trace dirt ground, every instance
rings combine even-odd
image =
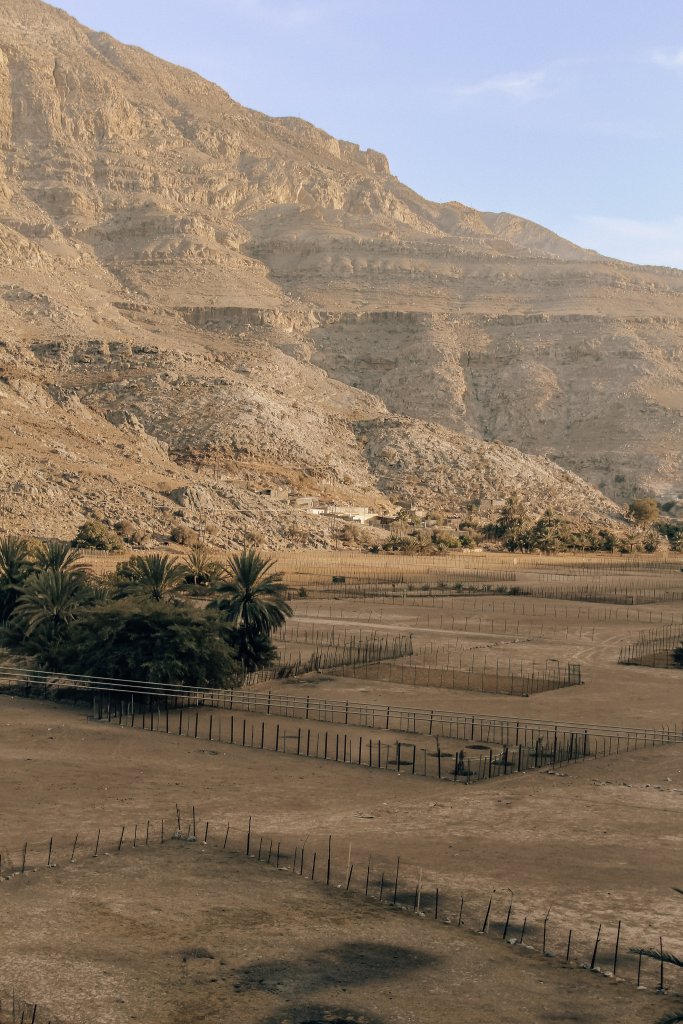
[[[3,885],[4,942],[0,954],[0,970],[62,1020],[119,1024],[130,1021],[265,1024],[336,1021],[385,1024],[466,1019],[475,1024],[542,1024],[561,1022],[644,1024],[672,1005],[671,999],[628,986],[471,932],[406,914],[200,844],[173,841],[15,878]]]
[[[602,925],[601,967],[606,967],[620,921],[622,957],[631,945],[663,945],[682,955],[683,900],[672,889],[682,886],[683,745],[670,745],[465,786],[164,734],[146,733],[90,720],[87,709],[0,695],[1,851],[5,865],[16,865],[25,841],[43,859],[50,836],[62,851],[77,833],[90,844],[99,828],[110,844],[123,826],[144,828],[147,818],[173,820],[176,804],[218,827],[247,828],[282,841],[284,846],[321,850],[329,838],[353,865],[401,863],[409,889],[419,877],[429,892],[438,886],[447,907],[464,900],[466,927],[457,932],[318,887],[245,861],[239,869],[242,925],[255,905],[252,927],[226,937],[221,918],[201,907],[224,899],[216,850],[180,847],[122,854],[116,871],[107,872],[98,860],[2,881],[2,894],[36,892],[32,913],[44,918],[40,971],[30,957],[30,937],[17,925],[0,956],[0,974],[9,972],[25,998],[42,1000],[60,1015],[61,996],[76,1000],[78,972],[61,970],[50,934],[68,883],[52,884],[58,878],[79,878],[72,902],[83,915],[61,929],[66,958],[93,957],[83,975],[100,1001],[91,1022],[217,1020],[269,1024],[324,1020],[321,1007],[337,1007],[331,1020],[365,1020],[368,1024],[452,1020],[455,1011],[474,1021],[655,1021],[669,997],[651,995],[658,982],[658,967],[646,960],[643,977],[647,992],[635,991],[632,962],[623,961],[628,979],[620,984],[578,969],[561,969],[562,951],[572,928],[572,961],[588,962],[598,926]],[[683,676],[676,671],[617,665],[619,646],[656,621],[681,620],[683,609],[674,602],[634,608],[551,601],[548,620],[580,623],[581,635],[538,637],[539,614],[517,609],[523,644],[582,664],[587,684],[522,698],[323,674],[268,683],[270,690],[373,703],[593,725],[661,727],[683,722]],[[235,995],[233,971],[266,956],[275,977],[285,969],[289,980],[274,991],[267,980],[238,992],[240,1000],[220,1017],[214,993]],[[511,935],[518,937],[525,917],[534,953],[468,933],[482,918],[490,899],[497,929],[511,901]],[[428,960],[405,972],[375,966],[374,955],[347,945],[379,942],[420,951]],[[389,629],[396,606],[335,602],[340,628],[373,611]],[[496,646],[510,643],[510,598],[494,598],[493,622],[507,609],[508,633],[477,633],[495,657]],[[453,643],[459,632],[423,621],[434,608],[410,608],[424,636]],[[116,951],[143,942],[154,962],[144,983],[137,955],[119,960]],[[217,958],[191,958],[179,966],[177,949],[206,946]],[[548,959],[538,953],[540,927],[547,914]],[[665,983],[681,993],[683,979],[669,966]],[[111,985],[96,973],[112,962],[117,965]],[[339,962],[350,976],[366,980],[341,984]],[[128,1001],[118,1007],[109,996],[117,987]],[[197,917],[186,906],[196,893]],[[119,921],[117,900],[128,908]],[[134,935],[135,907],[141,923]]]

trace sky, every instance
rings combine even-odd
[[[223,87],[240,103],[272,115],[302,117],[335,136],[385,152],[397,177],[431,200],[461,202],[481,210],[506,211],[534,220],[579,244],[628,261],[683,267],[683,0],[344,0],[58,0],[58,4],[85,24],[196,71]]]

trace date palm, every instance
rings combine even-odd
[[[51,540],[44,543],[36,552],[34,558],[36,567],[40,570],[53,569],[67,571],[77,570],[81,572],[85,571],[81,553],[65,541]]]
[[[153,554],[145,556],[135,556],[117,570],[120,579],[119,592],[124,595],[139,596],[155,601],[161,601],[184,581],[185,569],[174,556]]]
[[[42,629],[51,639],[55,639],[63,628],[75,619],[87,595],[81,572],[50,568],[38,573],[31,575],[23,586],[12,617],[22,628],[25,635],[30,636]]]
[[[212,605],[223,613],[231,624],[242,628],[248,633],[254,635],[269,636],[272,631],[282,625],[293,612],[286,600],[287,589],[281,572],[272,572],[275,562],[262,557],[255,548],[250,548],[230,557],[227,579],[218,587],[219,595]]]
[[[29,577],[33,569],[29,544],[24,540],[14,536],[8,536],[0,539],[0,622],[6,622],[13,612],[21,593],[21,589]]]
[[[213,559],[207,546],[200,544],[195,544],[190,549],[183,563],[183,568],[187,577],[196,585],[208,583],[217,578],[223,570],[222,564]]]

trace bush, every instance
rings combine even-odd
[[[186,525],[181,523],[173,526],[170,536],[172,541],[179,544],[189,546],[197,543],[198,539],[196,532]]]
[[[104,524],[96,520],[89,520],[80,526],[72,543],[72,547],[91,548],[107,551],[114,551],[121,550],[122,544],[116,533]]]
[[[230,688],[238,684],[238,670],[228,632],[218,616],[184,605],[173,605],[156,602],[139,602],[128,599],[120,601],[109,601],[89,610],[69,626],[60,646],[58,669],[78,674],[133,680],[147,680],[161,687],[170,684],[182,684],[188,686]]]

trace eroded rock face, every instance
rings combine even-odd
[[[539,510],[550,503],[594,518],[617,514],[614,504],[567,470],[573,470],[619,502],[642,490],[676,500],[683,476],[680,355],[683,273],[609,261],[520,218],[427,201],[394,179],[383,155],[339,140],[296,118],[270,118],[244,108],[200,77],[84,28],[67,15],[36,0],[0,0],[0,411],[5,422],[0,482],[32,478],[55,493],[34,522],[53,529],[56,508],[71,522],[111,505],[119,517],[146,518],[160,532],[179,508],[190,517],[211,514],[227,536],[240,516],[275,542],[289,543],[298,530],[324,544],[325,528],[255,498],[254,491],[271,484],[387,508],[399,497],[414,498],[435,509],[459,511],[471,500],[521,490]],[[12,491],[12,515],[32,519],[20,491]],[[167,496],[175,490],[189,495],[181,506]]]

